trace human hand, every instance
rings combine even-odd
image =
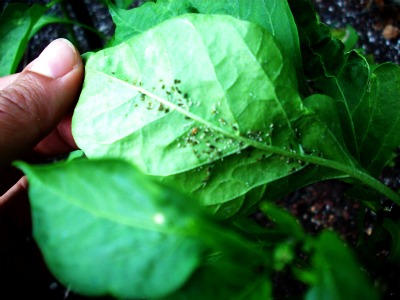
[[[17,182],[5,183],[4,178],[11,178],[6,172],[11,161],[28,155],[32,151],[45,155],[52,155],[67,153],[76,148],[71,132],[71,112],[80,91],[83,78],[83,65],[79,55],[71,43],[63,39],[59,39],[54,41],[42,52],[40,56],[27,66],[21,73],[0,78],[0,179],[0,185],[3,191],[8,190],[0,199],[0,207],[5,203],[25,192],[27,182],[23,179]]]

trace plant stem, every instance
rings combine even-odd
[[[342,163],[317,156],[304,154],[300,154],[295,152],[288,151],[284,149],[265,145],[259,142],[250,140],[247,138],[240,137],[244,142],[256,148],[264,150],[268,152],[278,154],[286,157],[291,158],[316,165],[330,168],[341,172],[348,175],[353,178],[358,180],[368,186],[379,192],[387,197],[395,203],[400,206],[400,195],[381,182],[364,171],[356,167],[347,165]]]
[[[224,129],[179,106],[178,105],[151,92],[142,87],[134,85],[100,71],[93,69],[89,69],[90,71],[99,73],[110,78],[112,80],[118,81],[120,83],[126,85],[140,93],[150,97],[170,108],[193,120],[205,125],[211,129],[221,133],[227,137],[241,141],[246,146],[251,146],[255,148],[263,150],[269,153],[277,154],[286,157],[312,164],[325,167],[339,171],[363,183],[384,195],[398,205],[400,205],[400,195],[395,192],[381,182],[358,167],[354,166],[350,166],[343,163],[312,155],[290,151],[282,148],[264,144],[264,143],[253,140],[241,135],[237,135],[235,132],[231,132]]]

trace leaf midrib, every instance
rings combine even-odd
[[[143,88],[126,82],[120,79],[98,70],[89,67],[85,67],[89,70],[111,79],[129,87],[136,91],[145,95],[165,105],[187,117],[208,127],[213,130],[219,132],[229,138],[235,139],[247,145],[264,151],[300,161],[330,168],[341,172],[354,178],[359,180],[374,189],[385,195],[400,206],[400,196],[392,190],[375,178],[371,176],[365,171],[346,164],[321,157],[307,154],[304,153],[300,144],[301,153],[294,152],[274,146],[266,145],[262,143],[228,131],[188,111],[169,101]]]

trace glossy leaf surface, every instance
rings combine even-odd
[[[151,175],[166,176],[175,174],[180,185],[187,185],[190,192],[198,190],[208,193],[217,189],[221,191],[211,197],[206,196],[208,205],[216,203],[209,202],[227,192],[225,199],[232,199],[270,180],[284,176],[300,164],[292,161],[283,164],[281,158],[256,149],[249,149],[246,140],[290,148],[301,153],[301,146],[297,143],[292,122],[301,116],[303,108],[295,89],[295,77],[291,64],[285,62],[271,35],[259,26],[227,16],[192,15],[172,19],[120,45],[90,55],[86,64],[86,77],[81,97],[74,114],[73,133],[76,141],[89,157],[116,156],[131,160],[142,170]],[[216,169],[218,181],[211,181],[207,192],[202,189],[213,175]],[[220,189],[221,184],[230,184],[225,189]],[[263,172],[267,164],[271,173]]]
[[[53,273],[64,285],[81,294],[94,296],[110,294],[120,298],[160,297],[180,287],[197,267],[204,250],[204,245],[196,234],[196,224],[202,222],[202,217],[195,205],[177,193],[151,181],[133,168],[130,164],[119,161],[90,161],[79,159],[67,163],[44,166],[29,166],[20,162],[20,166],[28,176],[33,223],[33,234],[44,256],[47,265]]]
[[[400,144],[400,67],[390,63],[380,64],[372,73],[370,81],[366,92],[361,100],[352,112],[354,122],[356,125],[357,141],[360,151],[360,161],[363,167],[367,169],[372,174],[377,177],[381,174],[383,167],[389,162],[395,150]]]
[[[313,90],[331,97],[335,100],[344,140],[348,150],[371,175],[378,177],[394,151],[400,144],[400,132],[393,129],[398,127],[398,118],[400,110],[397,100],[400,96],[400,86],[399,79],[400,67],[393,64],[383,64],[372,72],[364,57],[354,51],[346,52],[343,44],[337,39],[333,38],[328,27],[320,22],[310,1],[306,0],[288,0],[297,25],[301,29],[299,33],[303,63],[306,78],[311,80]]]
[[[171,19],[119,45],[87,56],[85,81],[82,93],[74,114],[73,133],[76,141],[89,157],[112,156],[130,160],[143,171],[192,194],[204,204],[220,210],[224,216],[234,215],[244,204],[245,194],[253,190],[252,204],[262,195],[253,189],[264,189],[263,185],[300,171],[304,166],[305,151],[312,155],[322,155],[327,159],[351,166],[355,165],[343,143],[334,104],[329,97],[316,95],[306,100],[306,109],[296,91],[296,81],[293,65],[283,57],[272,36],[260,26],[226,16],[190,14]],[[299,159],[292,159],[294,152]]]
[[[212,14],[224,14],[229,15],[241,20],[250,21],[261,26],[271,33],[280,44],[286,57],[290,58],[299,69],[301,64],[300,57],[300,49],[296,26],[286,0],[277,1],[259,0],[241,0],[237,1],[225,0],[213,1],[215,0],[184,0],[180,1],[166,0],[160,0],[155,3],[151,2],[131,10],[124,10],[110,6],[110,12],[116,25],[116,30],[115,39],[113,45],[121,43],[135,35],[139,34],[164,21],[172,17],[181,15],[187,13]]]

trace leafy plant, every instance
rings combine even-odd
[[[293,216],[274,205],[273,201],[303,186],[326,179],[340,179],[352,184],[352,195],[377,212],[383,209],[382,196],[396,205],[400,204],[400,196],[377,179],[400,143],[399,122],[400,67],[389,62],[371,68],[363,56],[355,51],[346,51],[342,42],[332,37],[330,29],[319,21],[309,0],[270,1],[263,0],[241,1],[158,0],[127,11],[108,3],[116,28],[115,36],[107,48],[83,55],[86,71],[82,92],[73,117],[73,136],[84,154],[59,163],[34,167],[22,162],[16,163],[28,176],[34,235],[48,266],[59,280],[74,291],[89,296],[111,295],[116,298],[219,299],[272,299],[274,273],[287,273],[304,286],[302,297],[309,299],[378,299],[380,291],[372,286],[369,265],[364,258],[372,253],[379,238],[359,242],[367,250],[359,257],[332,232],[322,232],[318,237],[307,234]],[[398,265],[398,221],[386,218],[376,230],[392,239],[390,259]],[[260,210],[267,218],[264,226],[255,223],[248,215]],[[38,16],[23,31],[24,46]],[[15,50],[7,60],[14,67],[20,56]],[[14,19],[3,14],[0,22],[12,23]],[[129,5],[124,1],[119,1],[122,8]],[[9,67],[5,73],[15,70]]]

